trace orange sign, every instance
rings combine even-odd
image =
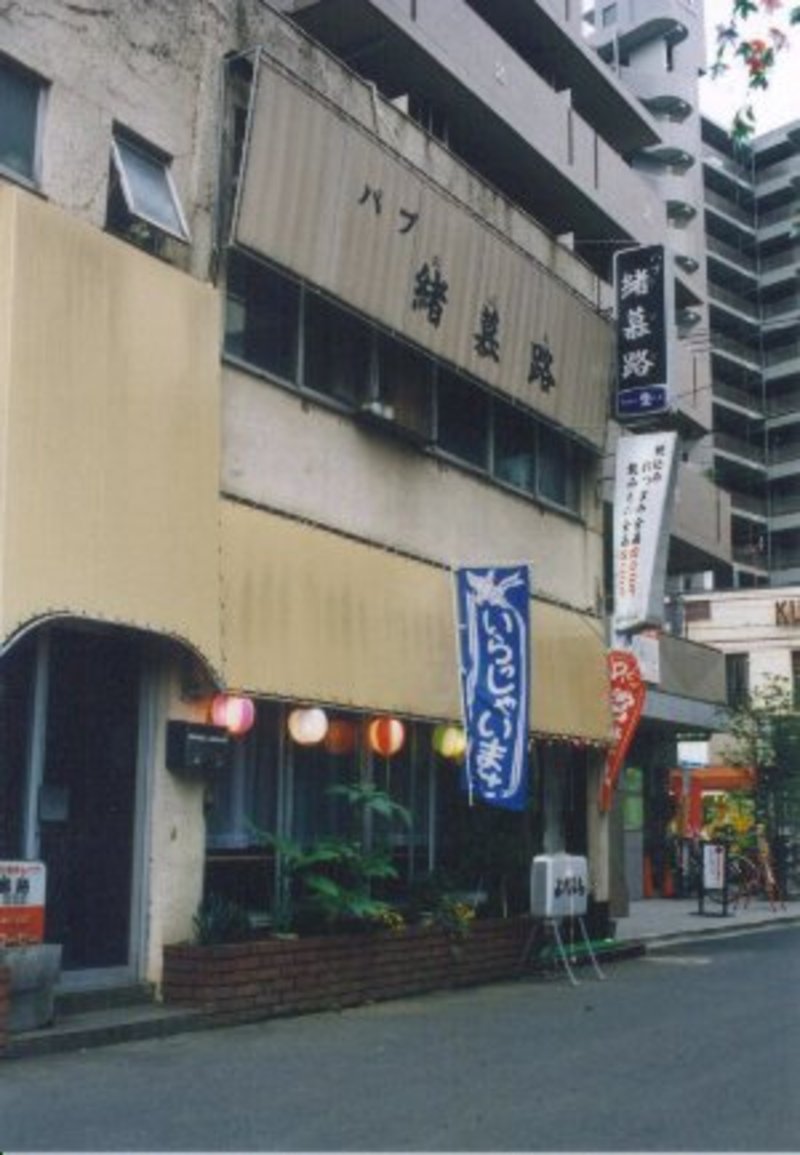
[[[623,761],[631,742],[644,705],[646,694],[646,687],[641,675],[637,659],[630,651],[613,650],[608,655],[613,733],[613,742],[608,754],[599,795],[599,808],[603,813],[610,809],[613,794]]]
[[[0,861],[0,944],[23,944],[43,941],[45,917],[45,866],[42,862],[22,861]]]

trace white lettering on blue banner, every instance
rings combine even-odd
[[[456,571],[462,702],[467,739],[466,774],[471,792],[488,803],[513,810],[523,810],[527,800],[527,752],[529,681],[530,677],[528,632],[530,583],[527,565],[508,567],[467,568]]]

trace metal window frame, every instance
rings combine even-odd
[[[112,137],[111,150],[112,160],[120,183],[120,187],[127,209],[131,216],[146,223],[164,234],[184,243],[189,243],[191,238],[188,225],[171,171],[171,161],[155,149],[116,130]],[[146,159],[160,165],[174,210],[180,224],[180,231],[169,226],[154,216],[141,211],[138,207],[125,166],[125,160],[120,149],[120,145],[140,154]]]

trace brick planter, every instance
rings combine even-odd
[[[11,976],[8,968],[0,966],[0,1057],[6,1049],[8,1041],[8,1023],[10,1011],[10,994]]]
[[[480,920],[473,924],[466,936],[455,938],[434,927],[410,927],[401,931],[296,939],[267,939],[248,943],[213,946],[174,945],[164,948],[163,996],[165,1003],[194,1008],[228,1022],[352,1006],[414,994],[511,978],[519,975],[521,957],[531,925],[527,917],[504,920]]]

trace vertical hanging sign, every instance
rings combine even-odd
[[[654,434],[634,434],[620,437],[616,449],[616,461],[613,524],[614,598],[614,627],[618,634],[663,624],[665,582],[670,520],[675,488],[677,435],[672,431]]]
[[[466,568],[455,571],[462,701],[467,742],[465,771],[470,792],[489,804],[513,810],[523,810],[527,800],[528,769],[527,764],[529,680],[529,612],[530,582],[528,566]]]
[[[609,652],[608,661],[613,732],[613,741],[608,753],[599,796],[599,809],[603,812],[609,811],[621,767],[634,735],[645,702],[646,688],[635,656],[629,651],[615,651]]]
[[[671,404],[669,381],[669,320],[672,315],[673,287],[667,272],[664,246],[654,245],[619,251],[614,258],[614,279],[617,322],[616,389],[616,417],[621,421],[668,412]]]

